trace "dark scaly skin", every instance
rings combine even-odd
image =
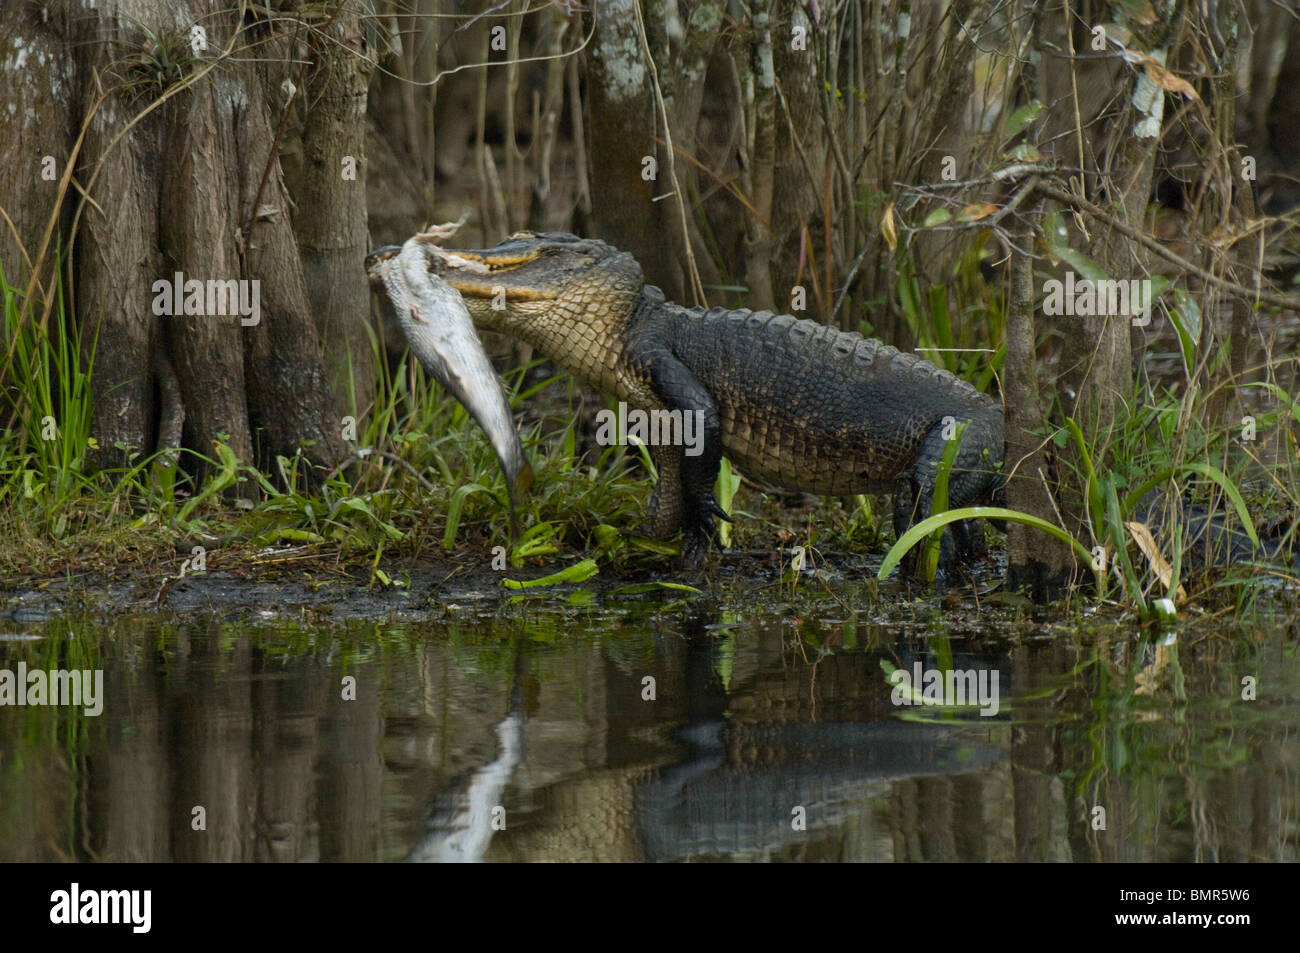
[[[658,288],[645,285],[641,268],[631,256],[604,243],[561,233],[520,233],[489,250],[451,250],[453,254],[490,267],[488,275],[442,263],[433,266],[462,295],[477,326],[522,339],[579,378],[642,410],[702,411],[705,452],[692,458],[681,447],[651,446],[660,477],[649,507],[652,533],[666,538],[683,531],[683,553],[688,562],[699,562],[714,534],[714,517],[725,517],[711,493],[723,453],[748,475],[790,490],[837,495],[894,490],[896,533],[929,514],[934,470],[945,450],[944,425],[970,421],[948,482],[951,508],[992,501],[1002,485],[1003,416],[1001,407],[966,383],[925,360],[856,334],[770,312],[686,309],[666,301]],[[958,555],[970,556],[974,547],[968,527],[954,525]],[[952,561],[953,545],[945,535],[943,562]]]

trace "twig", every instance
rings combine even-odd
[[[1046,182],[1039,181],[1035,187],[1040,193],[1061,203],[1078,207],[1159,256],[1206,281],[1240,296],[1286,310],[1300,311],[1300,298],[1274,294],[1258,289],[1252,289],[1217,275],[1177,254],[1143,232],[1131,226],[1097,205]]]
[[[413,476],[430,492],[435,494],[439,492],[437,487],[420,474],[410,463],[395,454],[379,449],[366,448],[354,452],[348,460],[354,459],[364,463],[370,456],[379,456],[403,467]]]
[[[853,263],[831,311],[830,321],[834,322],[860,267],[873,243],[873,239],[869,237]]]
[[[576,59],[571,59],[566,69],[566,84],[568,92],[576,173],[575,196],[576,206],[584,220],[589,217],[591,210],[591,192],[587,171],[588,167],[583,113]]]

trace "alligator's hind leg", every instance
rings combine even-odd
[[[951,525],[953,532],[957,558],[961,563],[971,564],[989,554],[983,526],[979,520],[961,520]]]
[[[916,523],[928,518],[931,510],[933,490],[933,478],[927,482],[920,479],[910,469],[897,482],[894,497],[893,521],[896,538],[900,538]],[[957,524],[953,524],[941,535],[939,568],[946,573],[954,564],[954,531]],[[926,543],[922,541],[913,547],[904,556],[901,563],[903,575],[914,578],[920,578],[920,561]]]
[[[894,523],[896,537],[901,537],[912,525],[929,517],[932,511],[935,477],[949,442],[944,436],[947,426],[942,422],[935,425],[924,437],[913,464],[898,481],[895,494]],[[969,519],[948,524],[941,538],[939,565],[942,570],[949,571],[959,562],[969,563],[984,552],[984,536],[982,528]],[[964,448],[958,452],[949,474],[949,510],[970,505],[977,494],[977,456]],[[918,543],[905,557],[902,564],[905,573],[916,577],[925,543]]]

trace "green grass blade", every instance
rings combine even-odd
[[[960,508],[931,516],[908,529],[887,552],[876,578],[884,580],[898,564],[906,553],[930,533],[957,521],[977,518],[1006,520],[1038,529],[1070,545],[1088,565],[1092,566],[1092,555],[1088,548],[1058,527],[1038,517],[1001,507],[976,506]],[[1097,574],[1099,590],[1103,581],[1101,574]]]
[[[1251,515],[1239,490],[1234,482],[1220,470],[1208,464],[1192,462],[1163,469],[1141,483],[1124,498],[1123,509],[1124,513],[1131,513],[1144,495],[1157,486],[1184,471],[1197,473],[1213,481],[1220,486],[1233,504],[1244,530],[1252,541],[1253,548],[1257,549],[1260,545]]]
[[[949,498],[949,476],[969,421],[964,421],[956,426],[953,437],[948,441],[937,469],[931,501],[931,515],[947,511]],[[935,579],[941,548],[943,530],[941,529],[931,535],[926,543],[923,559],[924,579],[931,584]]]
[[[549,586],[567,583],[577,583],[582,582],[596,575],[599,571],[598,565],[594,559],[585,559],[559,572],[535,579],[522,581],[505,578],[501,579],[504,587],[511,589],[520,589]]]
[[[1102,521],[1104,510],[1104,503],[1091,456],[1081,430],[1074,418],[1067,418],[1065,422],[1068,431],[1075,442],[1085,469],[1086,481],[1086,495],[1089,503],[1094,539],[1101,540],[1103,533]]]

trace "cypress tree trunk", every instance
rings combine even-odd
[[[370,353],[362,328],[367,301],[363,134],[366,81],[372,66],[360,26],[361,4],[346,0],[328,20],[290,26],[263,20],[212,0],[109,0],[96,6],[8,4],[0,11],[0,30],[25,55],[0,58],[0,79],[15,107],[0,110],[0,206],[15,224],[0,230],[0,261],[11,284],[25,284],[31,267],[37,268],[37,293],[25,302],[24,321],[42,321],[56,241],[66,249],[72,308],[87,359],[93,349],[94,429],[102,465],[122,466],[130,449],[150,452],[183,424],[183,446],[207,455],[220,437],[242,458],[266,463],[303,447],[308,460],[331,465],[345,456],[341,427],[348,357],[366,401]],[[304,161],[290,184],[279,162],[284,112],[299,98],[311,103],[302,131]],[[204,293],[187,298],[204,313],[159,314],[177,299],[170,289],[177,273],[203,284]],[[71,162],[75,181],[67,189],[41,175],[51,166],[60,177]],[[342,175],[344,154],[355,157],[356,179]]]

